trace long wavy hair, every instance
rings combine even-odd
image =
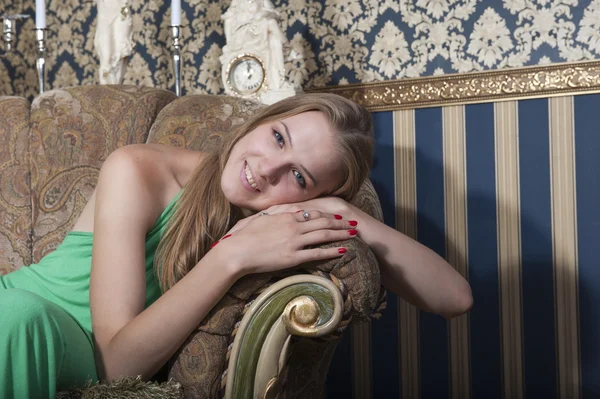
[[[163,292],[167,290],[188,273],[210,249],[211,244],[221,238],[242,216],[242,210],[228,201],[221,189],[221,175],[233,148],[240,139],[260,125],[279,120],[309,111],[319,111],[325,115],[334,131],[336,148],[344,166],[342,177],[333,191],[323,194],[337,196],[349,201],[355,196],[369,172],[373,158],[373,136],[371,114],[361,106],[340,96],[332,94],[301,94],[278,102],[261,110],[231,134],[224,137],[222,144],[218,150],[204,157],[184,188],[155,255],[155,270]]]

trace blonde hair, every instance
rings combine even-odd
[[[319,111],[324,114],[335,132],[336,146],[344,167],[342,177],[338,187],[325,195],[334,195],[350,201],[359,190],[371,167],[373,156],[373,145],[371,115],[361,106],[340,96],[322,93],[324,94],[303,94],[288,98],[262,109],[252,118],[239,127],[233,134],[224,137],[222,146],[215,152],[204,157],[186,185],[176,205],[176,209],[162,238],[155,257],[155,269],[163,292],[167,290],[189,272],[207,252],[212,244],[223,236],[242,216],[242,210],[230,203],[221,190],[221,174],[234,146],[240,139],[260,125],[279,120],[309,111]]]

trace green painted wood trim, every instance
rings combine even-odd
[[[319,318],[316,326],[324,325],[333,315],[334,309],[334,302],[329,291],[323,286],[313,283],[298,283],[285,288],[276,293],[264,303],[249,322],[247,329],[243,336],[236,364],[232,394],[232,398],[252,398],[257,364],[262,346],[269,331],[274,323],[282,314],[287,304],[295,298],[303,295],[311,297],[315,300],[319,308]]]

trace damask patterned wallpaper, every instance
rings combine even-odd
[[[304,0],[274,0],[274,4],[281,12],[281,25],[289,40],[286,62],[290,81],[305,88],[320,86],[385,80],[510,67],[515,67],[600,58],[600,0]],[[96,9],[93,0],[49,0],[47,14],[50,31],[47,81],[50,88],[97,83],[97,58],[93,46]],[[220,93],[222,89],[218,57],[225,42],[221,17],[231,1],[199,0],[183,0],[184,43],[183,62],[183,93]],[[174,81],[170,64],[170,2],[162,0],[132,0],[134,40],[137,44],[135,53],[129,60],[125,83],[172,88]],[[16,94],[31,97],[37,93],[35,62],[34,22],[32,17],[18,27],[20,39],[16,53],[0,61],[0,94]],[[34,13],[34,0],[0,0],[0,13]]]

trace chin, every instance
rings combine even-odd
[[[224,191],[225,196],[229,203],[243,210],[246,210],[252,212],[256,212],[262,210],[254,204],[250,203],[244,198],[239,196],[234,193],[230,193],[233,195],[228,195],[227,191]]]

